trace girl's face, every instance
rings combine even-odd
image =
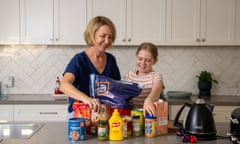
[[[95,39],[95,47],[98,47],[98,50],[103,52],[109,47],[112,45],[112,32],[109,26],[105,25],[101,26],[96,32],[94,37]]]
[[[139,73],[147,73],[152,71],[152,66],[155,64],[156,60],[155,61],[151,53],[147,50],[140,50],[138,54],[136,56],[136,65]]]

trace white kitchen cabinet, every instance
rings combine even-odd
[[[165,39],[165,20],[166,12],[165,14],[166,6],[166,0],[109,0],[87,0],[88,9],[87,11],[88,15],[88,20],[95,16],[100,15],[106,16],[110,18],[114,23],[116,27],[117,31],[117,36],[115,44],[118,45],[138,45],[143,42],[147,41],[152,42],[157,45],[163,44]]]
[[[71,45],[80,44],[84,44],[83,37],[83,30],[85,29],[86,21],[86,0],[40,0],[42,1],[36,0],[21,0],[21,31],[22,29],[21,36],[21,43],[24,44],[66,44]]]
[[[48,104],[31,105],[30,104],[26,105],[14,105],[14,120],[17,121],[66,121],[68,112],[67,111],[67,104],[58,104],[52,105]]]
[[[180,0],[182,1],[176,0],[167,0],[167,21],[166,28],[167,26],[166,39],[166,44],[169,45],[234,45],[235,16],[235,8],[236,0]]]
[[[236,7],[236,45],[240,45],[240,1],[238,0],[237,0]]]
[[[214,106],[213,113],[212,111],[215,122],[227,122],[228,124],[229,120],[228,118],[231,116],[232,111],[236,108],[240,108],[236,106],[222,106],[218,105],[220,106]],[[182,106],[183,105],[170,105],[169,108],[169,120],[174,120],[178,112]],[[183,121],[185,119],[186,113],[189,109],[189,107],[185,107],[179,119],[181,121]]]
[[[0,44],[18,44],[19,42],[19,37],[20,33],[19,22],[20,17],[19,16],[19,9],[20,11],[19,4],[19,0],[1,0],[0,3],[0,40]]]
[[[0,122],[3,122],[10,121],[10,122],[14,120],[13,115],[13,105],[0,105]]]
[[[239,106],[215,106],[213,112],[213,114],[215,122],[225,122],[230,123],[229,117],[230,117],[233,110],[237,108],[239,108]]]
[[[174,120],[178,112],[182,106],[183,105],[170,105],[169,108],[169,120]],[[188,113],[189,107],[185,107],[181,114],[179,118],[179,121],[183,121],[185,118],[187,111]]]

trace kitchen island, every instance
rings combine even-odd
[[[67,134],[68,130],[67,122],[48,122],[44,124],[44,125],[38,132],[28,139],[15,139],[7,138],[0,142],[2,144],[67,144],[71,142],[68,142]],[[99,141],[96,136],[88,135],[87,136],[85,141],[78,142],[78,143],[85,144],[106,144],[104,143],[113,144],[165,144],[179,144],[183,143],[182,141],[182,137],[177,137],[174,132],[170,131],[168,135],[159,136],[154,138],[147,138],[143,136],[137,137],[131,137],[126,139],[122,141]],[[229,124],[225,123],[218,123],[216,124],[217,130],[217,135],[220,136],[225,136],[228,131],[229,133]],[[216,140],[206,141],[199,141],[196,143],[207,144],[231,144],[231,141],[227,138],[217,138]]]

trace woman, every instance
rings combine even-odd
[[[94,73],[96,74],[103,75],[107,76],[116,80],[120,80],[121,78],[120,73],[115,57],[111,54],[105,51],[107,48],[111,47],[113,42],[115,41],[116,35],[116,30],[114,25],[111,20],[106,17],[101,16],[97,16],[92,19],[88,24],[86,29],[84,33],[84,38],[88,46],[86,50],[79,53],[74,56],[69,63],[66,68],[63,77],[61,81],[61,85],[60,90],[65,94],[69,96],[69,113],[73,112],[72,105],[75,101],[80,101],[89,105],[92,110],[99,112],[100,110],[100,102],[98,99],[94,98],[89,95],[89,84],[90,74]]]

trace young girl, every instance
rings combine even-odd
[[[129,71],[125,78],[126,80],[142,84],[143,85],[143,89],[140,95],[132,98],[129,102],[133,102],[134,108],[143,108],[144,116],[146,112],[152,115],[155,115],[156,110],[154,105],[154,101],[158,100],[162,91],[163,87],[163,79],[161,74],[160,73],[153,70],[152,67],[158,60],[157,58],[158,56],[158,50],[156,46],[154,44],[145,42],[147,43],[142,43],[139,47],[136,52],[136,68],[133,69]]]

